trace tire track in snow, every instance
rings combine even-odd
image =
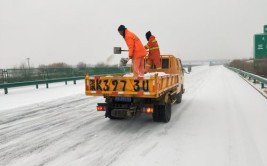
[[[48,107],[45,105],[41,108],[39,108],[29,111],[32,114],[25,114],[29,116],[19,116],[20,113],[24,114],[23,111],[16,111],[17,117],[21,117],[21,119],[15,118],[17,120],[10,120],[1,125],[11,125],[1,130],[0,155],[0,165],[5,165],[12,160],[28,155],[37,151],[41,151],[51,144],[60,140],[66,136],[74,132],[78,129],[88,125],[101,118],[98,116],[91,116],[96,113],[94,109],[87,111],[87,107],[84,107],[85,103],[88,98],[71,101],[67,101],[67,104],[65,103],[56,104],[52,106],[50,104]],[[76,114],[77,110],[80,114]]]
[[[172,105],[172,112],[171,123],[166,124],[165,130],[162,134],[166,135],[171,128],[178,123],[179,123],[179,120],[185,111],[188,111],[188,109],[193,103],[193,101],[195,97],[199,92],[203,88],[205,87],[208,79],[208,77],[212,77],[212,74],[216,71],[212,71],[209,67],[202,70],[201,69],[202,74],[200,75],[197,74],[200,72],[194,73],[194,77],[190,77],[190,84],[186,87],[191,90],[188,92],[186,91],[183,95],[183,99],[181,103],[180,104]]]

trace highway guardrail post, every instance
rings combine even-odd
[[[4,88],[4,93],[7,94],[8,94],[8,88]]]

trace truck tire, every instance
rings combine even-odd
[[[176,99],[175,104],[177,104],[181,103],[182,99],[182,92],[181,92],[177,94],[176,95]]]
[[[158,122],[162,121],[161,120],[161,116],[160,113],[161,105],[154,105],[154,110],[152,115],[153,119],[153,121]]]
[[[171,118],[171,102],[169,99],[166,104],[165,102],[165,105],[163,105],[161,111],[160,110],[161,114],[161,121],[165,123],[169,122]]]
[[[177,93],[175,97],[176,99],[175,104],[177,104],[181,103],[182,99],[182,96],[184,89],[183,90],[183,86],[182,84],[181,90],[178,94]]]

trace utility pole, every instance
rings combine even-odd
[[[30,58],[26,58],[26,59],[28,63],[28,67],[30,70]]]

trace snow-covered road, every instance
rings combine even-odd
[[[33,166],[43,165],[48,166],[68,165],[79,166],[199,166],[267,166],[267,100],[261,94],[235,73],[221,66],[205,66],[193,68],[192,73],[186,76],[185,85],[186,91],[183,96],[182,104],[172,106],[172,117],[170,123],[155,123],[150,116],[139,117],[135,119],[121,120],[114,120],[104,119],[104,112],[96,112],[95,107],[97,102],[104,102],[103,98],[85,96],[83,90],[83,84],[63,87],[66,93],[72,89],[81,89],[80,93],[70,95],[66,97],[50,98],[54,100],[38,102],[30,105],[25,105],[15,108],[17,97],[24,97],[41,98],[42,90],[31,95],[20,92],[17,96],[15,91],[9,95],[0,95],[0,106],[2,100],[4,109],[0,110],[0,166],[6,166],[18,165]],[[58,88],[44,89],[56,93]],[[8,101],[12,109],[7,109]],[[12,104],[12,98],[16,99]]]

